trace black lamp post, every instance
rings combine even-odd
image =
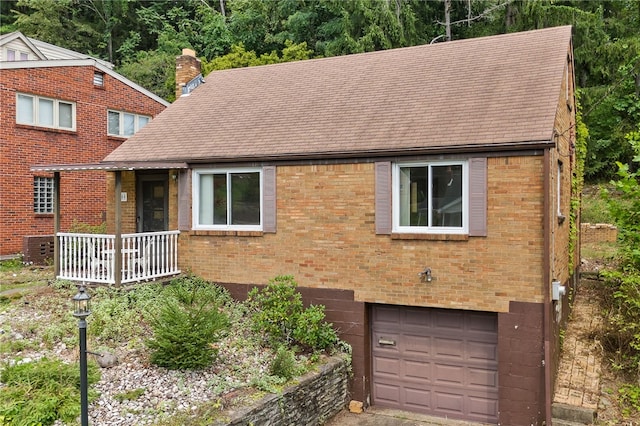
[[[88,426],[88,389],[87,364],[86,326],[87,328],[86,318],[90,313],[90,296],[86,293],[84,284],[79,286],[78,292],[73,298],[74,306],[74,310],[73,314],[78,320],[80,351],[80,381],[81,403],[81,426]]]

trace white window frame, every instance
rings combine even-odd
[[[8,62],[17,61],[22,61],[29,60],[31,56],[29,52],[23,51],[13,48],[6,48],[4,52],[4,60]],[[12,52],[13,54],[13,59],[9,58],[10,54],[8,53]],[[27,56],[24,59],[23,56]]]
[[[108,109],[107,112],[107,135],[111,136],[127,138],[138,132],[144,126],[140,127],[140,118],[147,118],[147,124],[152,120],[151,116],[124,111]],[[109,113],[117,113],[119,116],[119,134],[111,133],[109,127]],[[133,134],[124,134],[124,121],[125,115],[130,115],[134,116],[134,130]]]
[[[54,179],[51,177],[47,177],[35,176],[33,182],[33,206],[35,214],[52,214],[54,210]]]
[[[193,181],[192,200],[193,205],[192,212],[192,222],[194,230],[210,230],[233,231],[263,231],[264,217],[264,180],[262,167],[250,167],[248,168],[215,168],[199,169],[193,170],[192,181]],[[257,225],[236,225],[228,223],[227,225],[205,224],[200,224],[200,179],[202,175],[223,174],[227,174],[227,185],[230,185],[231,181],[228,176],[231,174],[237,174],[240,173],[259,173],[260,197],[260,223]],[[227,189],[227,219],[229,216],[229,211],[231,191]]]
[[[469,230],[469,164],[467,160],[453,160],[451,161],[430,161],[408,162],[394,163],[392,174],[392,227],[394,233],[414,233],[437,234],[468,234]],[[458,227],[446,226],[428,226],[431,219],[433,207],[433,195],[429,196],[426,214],[427,225],[423,226],[416,226],[400,225],[401,179],[400,169],[406,167],[425,167],[429,168],[428,175],[428,186],[433,187],[431,168],[433,166],[450,166],[462,166],[462,226]]]
[[[23,93],[16,93],[16,123],[40,127],[72,131],[76,131],[76,104],[75,102],[40,96]],[[53,105],[53,110],[52,125],[45,125],[40,122],[41,114],[39,105],[41,100],[47,101],[51,101]],[[29,121],[24,120],[20,121],[19,113],[20,109],[19,102],[20,97],[31,98],[32,102],[32,116],[33,120]],[[71,106],[71,127],[61,126],[60,123],[59,109],[61,104],[65,104]]]

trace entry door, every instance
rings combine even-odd
[[[168,175],[139,175],[138,184],[137,226],[138,232],[156,232],[168,230]]]

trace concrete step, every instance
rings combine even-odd
[[[559,424],[561,426],[588,425],[593,424],[597,416],[596,411],[587,408],[557,403],[552,404],[552,411],[553,425],[556,426]],[[565,421],[570,423],[556,423],[556,421]]]
[[[552,426],[585,426],[585,424],[583,423],[574,422],[555,418],[552,418]]]

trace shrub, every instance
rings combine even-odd
[[[287,380],[289,380],[297,375],[299,370],[297,367],[295,355],[291,350],[283,346],[278,348],[275,356],[270,365],[270,374],[277,377]]]
[[[278,276],[271,280],[266,287],[261,290],[257,288],[252,289],[249,294],[248,303],[252,312],[252,327],[254,331],[264,333],[266,342],[273,347],[284,345],[291,347],[298,345],[313,351],[327,349],[338,341],[337,335],[331,324],[324,321],[324,305],[313,305],[305,310],[300,293],[296,291],[297,284],[292,276],[286,276]]]
[[[58,419],[64,422],[74,422],[80,411],[79,368],[75,365],[65,364],[61,361],[44,358],[38,361],[4,366],[0,379],[4,384],[0,397],[0,423],[14,426],[51,425]],[[96,383],[99,379],[99,369],[92,363],[88,363],[88,381],[90,385]],[[88,396],[90,400],[97,398],[97,393],[90,388]]]
[[[230,298],[223,290],[214,285],[195,277],[189,277],[175,280],[163,292],[162,305],[157,313],[151,313],[151,325],[155,336],[147,341],[147,345],[152,351],[150,356],[151,362],[159,366],[175,370],[204,368],[210,366],[218,352],[213,345],[219,338],[220,333],[228,327],[229,321],[226,315],[220,310],[222,304],[220,299],[225,300]]]

